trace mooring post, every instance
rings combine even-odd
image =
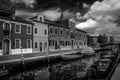
[[[22,50],[22,46],[20,44],[21,54],[21,59],[23,67],[23,69],[25,69],[25,65],[23,52]]]

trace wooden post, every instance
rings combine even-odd
[[[22,51],[22,47],[20,43],[21,55],[21,59],[23,67],[23,69],[25,69],[25,65],[23,52]]]

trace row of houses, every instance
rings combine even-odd
[[[101,47],[104,47],[102,46],[100,45],[112,43],[115,41],[114,36],[106,34],[101,34],[103,35],[88,35],[87,38],[88,36],[87,40],[88,38],[87,42],[88,40],[87,44],[88,42],[88,46],[92,47],[93,49],[97,49]],[[105,47],[107,46],[103,46]]]
[[[1,8],[0,13],[8,14],[10,15],[6,16],[0,15],[0,53],[1,55],[8,54],[20,54],[21,52],[24,53],[38,53],[43,52],[54,51],[69,50],[78,49],[82,47],[87,45],[87,32],[80,30],[76,28],[74,23],[68,20],[67,20],[64,22],[63,20],[59,21],[54,21],[46,20],[44,16],[40,15],[38,15],[34,17],[29,19],[30,20],[23,19],[19,17],[15,17],[14,14],[14,8],[13,11],[9,13],[7,10],[6,13],[4,9],[4,12]]]

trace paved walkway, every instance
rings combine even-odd
[[[111,80],[120,80],[120,64],[119,64],[116,69],[114,73],[111,78]]]
[[[69,54],[78,52],[78,50],[72,50],[74,51],[70,50],[67,50],[63,51],[52,51],[48,53],[44,52],[39,53],[35,53],[23,54],[24,60],[30,60],[37,59],[41,59],[47,56],[55,56],[65,54]],[[16,54],[18,55],[6,55],[0,56],[0,64],[13,62],[20,61],[21,61],[21,54]]]

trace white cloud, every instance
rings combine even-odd
[[[105,0],[101,2],[97,1],[92,5],[90,9],[94,11],[105,11],[103,10],[107,11],[105,10],[111,10],[120,9],[120,0]]]
[[[118,17],[120,14],[119,15],[120,11],[120,0],[105,0],[101,2],[98,1],[93,4],[90,8],[90,11],[86,14],[90,14],[91,16],[96,18],[97,17],[102,15],[103,16],[108,16],[108,15],[115,19],[118,19]]]
[[[116,24],[112,23],[111,23],[104,25],[104,27],[100,27],[95,30],[95,34],[108,34],[115,35],[120,34],[120,30],[117,26],[116,28]]]
[[[94,3],[90,8],[90,10],[82,17],[88,19],[86,22],[80,23],[81,25],[78,26],[85,26],[80,29],[87,29],[85,30],[89,31],[91,30],[92,32],[94,28],[96,34],[97,33],[106,33],[113,34],[111,33],[116,34],[120,34],[120,31],[118,27],[117,29],[116,23],[113,22],[116,21],[118,18],[119,20],[120,12],[120,0],[104,0],[101,2],[98,1],[94,2]],[[94,25],[90,25],[90,23],[88,21],[90,18],[94,20],[95,23],[96,21],[96,24]],[[87,24],[87,28],[86,26]],[[86,25],[83,25],[84,24]]]
[[[96,27],[97,22],[91,19],[89,19],[85,22],[83,22],[76,25],[77,28],[79,29],[83,29]]]

